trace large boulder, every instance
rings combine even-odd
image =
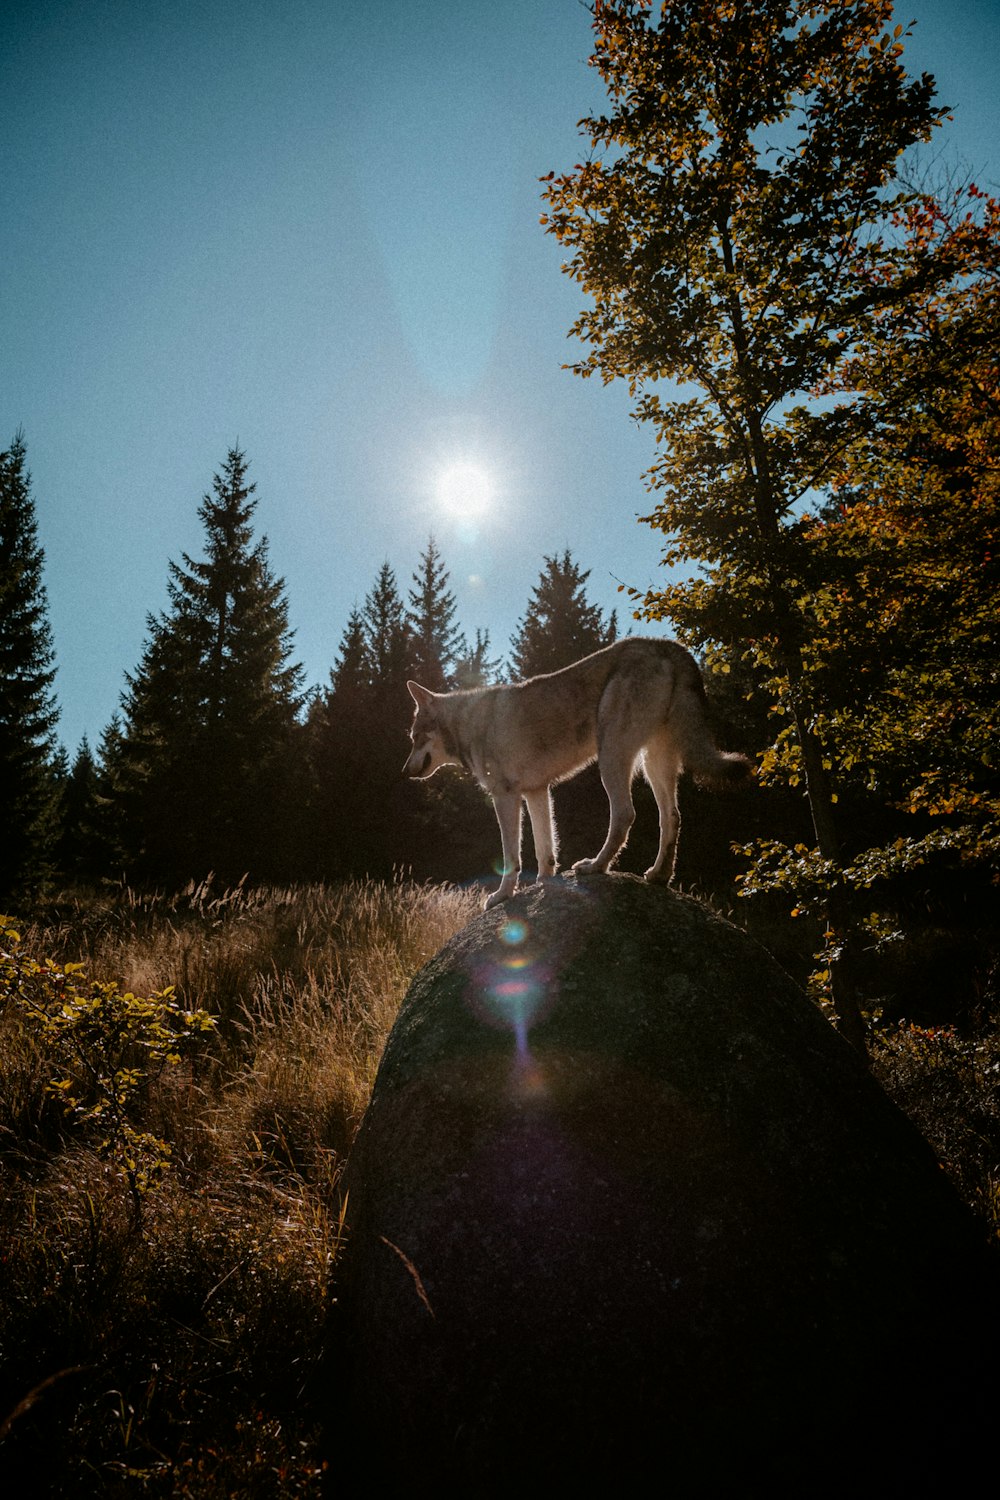
[[[699,903],[623,875],[536,886],[472,922],[415,979],[392,1032],[347,1173],[349,1238],[331,1331],[341,1428],[330,1472],[358,1471],[413,1493],[496,1494],[525,1479],[557,1486],[639,1485],[654,1468],[657,1487],[683,1494],[730,1483],[749,1493],[822,1492],[855,1476],[871,1483],[954,1478],[973,1456],[987,1411],[984,1323],[993,1313],[992,1272],[977,1232],[926,1145],[852,1052],[765,951]]]

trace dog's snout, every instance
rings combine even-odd
[[[403,774],[413,778],[420,778],[426,775],[432,760],[431,752],[425,749],[422,754],[415,749],[408,758],[403,767]]]

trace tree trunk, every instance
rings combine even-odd
[[[816,839],[822,857],[840,867],[840,845],[834,810],[834,798],[820,743],[812,731],[805,691],[798,615],[785,586],[790,573],[785,564],[781,519],[784,508],[773,478],[763,415],[757,404],[753,367],[749,358],[746,331],[739,296],[731,294],[729,307],[734,349],[744,397],[743,414],[746,425],[747,471],[752,484],[757,524],[765,552],[780,657],[792,691],[793,715],[803,759],[807,792]],[[827,923],[830,930],[829,946],[838,954],[830,962],[831,989],[838,1030],[867,1058],[865,1031],[857,988],[852,972],[852,928],[845,890],[839,886],[827,900]],[[723,261],[728,275],[734,275],[735,264],[727,214],[720,217],[719,227]]]
[[[838,877],[838,887],[830,893],[826,905],[827,923],[830,931],[829,946],[836,951],[830,963],[831,992],[838,1030],[867,1059],[867,1045],[858,989],[854,975],[854,948],[856,943],[846,893]],[[823,763],[822,747],[810,728],[802,702],[796,701],[794,714],[805,770],[807,793],[817,844],[822,856],[840,866],[840,845],[835,820],[833,795],[827,770]]]

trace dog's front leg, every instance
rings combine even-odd
[[[558,847],[550,792],[548,788],[526,794],[525,798],[530,818],[537,862],[538,877],[540,881],[554,877],[557,867]]]
[[[493,796],[494,806],[501,832],[503,865],[501,883],[497,891],[490,895],[484,904],[485,910],[506,900],[515,893],[520,872],[520,855],[522,800],[518,793],[500,793]]]

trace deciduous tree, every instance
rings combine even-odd
[[[1000,389],[995,353],[1000,336],[1000,205],[972,186],[938,198],[923,195],[899,216],[903,244],[914,259],[932,253],[955,264],[954,278],[885,309],[858,341],[835,386],[865,403],[867,426],[837,462],[827,502],[803,535],[814,630],[803,657],[822,705],[822,733],[834,750],[843,797],[854,810],[864,807],[867,838],[842,872],[875,938],[898,932],[900,910],[919,908],[924,924],[959,896],[967,913],[992,909],[1000,864],[1000,765],[995,717],[1000,693]],[[755,874],[807,892],[818,883],[815,858],[771,846],[766,867]],[[797,745],[783,735],[768,754],[772,769],[788,778],[799,773]]]
[[[901,64],[903,27],[892,28],[891,0],[666,0],[655,21],[643,0],[611,0],[596,7],[594,64],[608,87],[609,111],[581,122],[591,147],[585,162],[548,180],[546,225],[570,251],[566,269],[593,299],[573,329],[591,348],[576,371],[629,381],[639,418],[651,424],[660,449],[649,478],[657,500],[649,520],[666,537],[665,562],[701,569],[694,579],[669,583],[642,600],[647,618],[671,618],[692,643],[750,652],[759,670],[784,686],[820,857],[834,871],[845,859],[829,743],[805,658],[817,626],[803,581],[808,502],[867,419],[863,402],[839,403],[817,397],[882,312],[949,273],[941,259],[902,250],[892,219],[903,203],[896,176],[902,152],[928,137],[941,116],[930,76],[909,80]],[[843,890],[833,881],[827,907],[841,961],[832,968],[839,1020],[858,1045],[863,1041],[857,999],[844,949],[849,921]]]

